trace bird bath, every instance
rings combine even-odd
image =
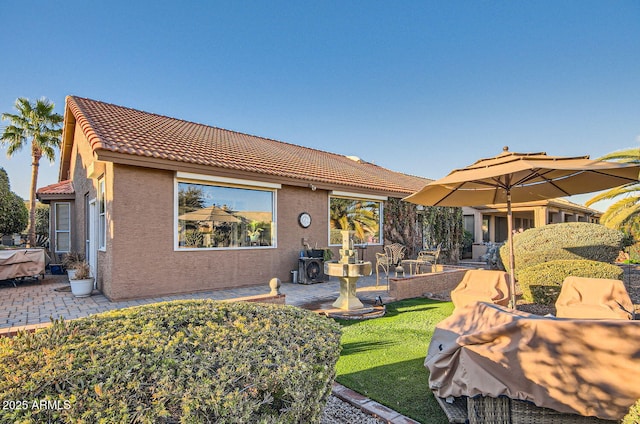
[[[356,283],[360,277],[371,275],[372,271],[372,266],[371,262],[363,262],[358,260],[357,253],[353,246],[350,231],[342,230],[342,249],[339,250],[341,256],[339,262],[325,262],[324,267],[325,274],[338,277],[340,284],[340,294],[338,298],[332,306],[341,310],[358,312],[363,313],[370,312],[374,308],[365,307],[356,294]]]

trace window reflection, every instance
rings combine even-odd
[[[381,239],[381,202],[363,199],[358,199],[330,197],[330,244],[334,245],[342,243],[342,237],[339,231],[346,230],[354,231],[354,243],[359,244],[379,244]]]
[[[178,247],[183,248],[226,248],[274,246],[274,191],[178,182]]]

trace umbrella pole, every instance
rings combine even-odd
[[[509,255],[510,290],[511,294],[510,308],[516,309],[515,280],[515,261],[513,241],[513,221],[511,203],[511,195],[510,190],[507,190],[507,214]]]

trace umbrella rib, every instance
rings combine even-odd
[[[572,195],[554,183],[554,180],[545,177],[545,174],[554,171],[552,170],[548,170],[544,173],[539,172],[541,168],[537,168],[539,169],[534,170],[529,174],[511,186],[512,187],[519,185],[523,185],[527,182],[533,179],[538,177],[545,181],[546,183],[551,185],[561,192],[568,196]],[[578,173],[585,172],[583,171],[578,171]],[[569,177],[570,176],[566,176],[562,179]]]
[[[603,171],[597,170],[591,170],[590,172],[596,173],[597,174],[604,175],[609,177],[618,178],[622,180],[627,181],[620,184],[622,185],[631,182],[638,182],[638,178],[634,179],[608,173]]]
[[[450,190],[446,195],[436,202],[435,202],[434,206],[438,206],[441,202],[445,200],[450,196],[457,190],[465,184],[463,182],[455,187],[455,190]]]

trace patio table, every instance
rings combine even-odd
[[[414,273],[418,273],[419,271],[419,267],[422,265],[431,265],[431,262],[423,260],[415,259],[406,259],[401,261],[401,265],[404,269],[405,268],[404,264],[408,265],[409,273],[409,275],[414,275]]]

